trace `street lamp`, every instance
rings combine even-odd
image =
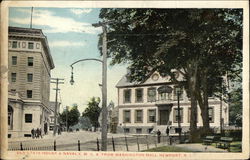
[[[95,27],[102,27],[103,31],[102,46],[102,52],[103,58],[102,60],[93,58],[86,59],[82,59],[75,62],[70,65],[72,69],[71,76],[70,84],[72,85],[74,84],[73,73],[73,65],[79,62],[92,60],[93,61],[101,62],[102,64],[102,103],[102,127],[101,140],[102,138],[101,145],[101,149],[102,151],[106,151],[107,149],[107,35],[106,22],[98,22],[100,23],[92,24]]]
[[[74,84],[73,73],[73,66],[71,66],[72,70],[71,71],[71,77],[70,84],[73,85]]]
[[[178,107],[177,105],[178,109],[177,107],[178,113],[178,129],[177,130],[179,134],[179,143],[181,143],[181,126],[180,122],[181,118],[180,113],[180,100],[181,88],[179,87],[176,88],[177,95],[177,99]]]

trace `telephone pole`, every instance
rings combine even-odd
[[[101,150],[103,151],[107,151],[107,27],[106,25],[110,22],[98,22],[100,23],[92,24],[92,26],[97,27],[102,27],[103,32],[102,43],[102,55],[103,53],[102,67],[103,71],[102,72],[102,127],[101,140],[102,138],[101,145]]]
[[[55,136],[57,131],[57,109],[58,105],[57,107],[58,103],[58,97],[57,99],[58,95],[58,90],[60,90],[58,87],[59,84],[64,84],[64,82],[59,82],[64,80],[65,79],[55,78],[51,78],[51,83],[55,83],[56,84],[56,88],[53,89],[56,90],[55,104],[54,117],[54,125],[53,132],[53,136]]]

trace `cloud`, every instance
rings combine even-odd
[[[83,46],[86,44],[83,42],[78,42],[64,41],[53,41],[49,43],[49,46],[52,47],[61,47],[76,46]]]
[[[91,9],[70,9],[71,12],[77,15],[79,15],[89,13],[93,10]]]
[[[43,29],[44,32],[49,33],[58,33],[77,32],[82,32],[90,34],[96,34],[101,32],[101,28],[100,27],[96,28],[91,25],[90,23],[86,23],[77,21],[72,18],[56,16],[55,13],[47,10],[35,9],[34,8],[33,14],[33,18],[32,22],[34,26],[35,25],[43,26],[47,29]],[[24,24],[25,25],[30,23],[30,16],[27,16],[27,18],[20,18],[16,17],[10,18],[10,21],[14,23],[20,24]],[[32,11],[29,9],[18,9],[15,11],[25,13],[29,13]]]

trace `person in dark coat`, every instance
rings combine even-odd
[[[35,132],[34,128],[32,128],[31,133],[33,140],[35,136]]]
[[[39,131],[39,135],[42,139],[43,138],[42,135],[42,131],[40,127]]]
[[[39,138],[39,128],[37,128],[36,131],[36,138]]]
[[[166,132],[167,136],[169,136],[170,129],[168,128],[170,127],[167,127]]]
[[[157,133],[158,143],[160,143],[160,137],[161,133],[159,129],[158,129]]]

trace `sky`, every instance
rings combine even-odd
[[[70,65],[75,61],[86,58],[95,58],[102,59],[100,52],[97,47],[99,37],[98,34],[102,32],[101,28],[95,28],[90,24],[100,22],[99,15],[100,9],[96,8],[33,8],[32,24],[32,28],[42,29],[43,32],[47,37],[50,50],[55,66],[55,67],[51,72],[51,78],[63,78],[65,83],[59,85],[60,90],[58,98],[62,105],[60,109],[62,111],[65,106],[71,106],[75,103],[78,104],[80,112],[84,111],[89,100],[93,96],[101,98],[101,89],[99,85],[102,83],[102,64],[95,61],[89,61],[81,62],[75,65],[74,66],[74,85],[70,85],[69,80],[70,82],[71,70]],[[121,65],[108,66],[107,80],[108,98],[108,102],[113,101],[117,106],[117,89],[115,86],[126,72],[126,64]],[[9,8],[9,26],[22,27],[29,28],[31,20],[31,8],[20,7],[16,8]],[[55,84],[51,84],[50,97],[50,101],[55,101]],[[108,62],[110,62],[109,58]]]

